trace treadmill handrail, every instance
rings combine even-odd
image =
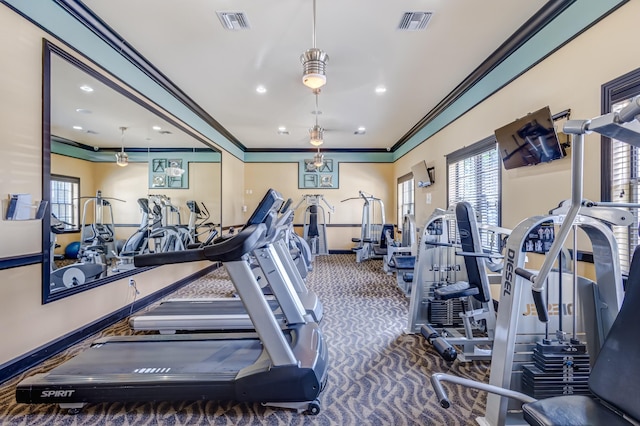
[[[222,241],[202,248],[170,252],[145,254],[134,256],[134,265],[138,267],[143,266],[153,266],[167,264],[183,263],[204,260],[227,262],[235,261],[239,260],[242,256],[256,249],[263,244],[263,238],[267,230],[267,226],[263,223],[251,225],[246,227],[233,237]]]

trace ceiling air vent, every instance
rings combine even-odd
[[[226,29],[231,30],[244,30],[250,28],[246,15],[242,12],[216,12],[222,24]]]
[[[405,12],[402,17],[399,26],[398,24],[398,29],[402,31],[417,31],[425,29],[432,15],[432,12]]]

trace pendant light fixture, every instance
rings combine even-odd
[[[310,136],[310,141],[311,145],[318,147],[323,144],[323,137],[324,129],[318,125],[318,116],[320,112],[318,108],[318,95],[321,89],[314,89],[315,99],[315,109],[314,113],[315,115],[315,125],[309,130]]]
[[[316,48],[316,0],[313,0],[313,15],[312,38],[312,43],[313,47],[307,50],[301,55],[300,59],[303,65],[303,74],[302,81],[304,85],[312,89],[318,89],[326,84],[326,75],[325,71],[327,62],[329,58],[325,51]]]
[[[126,127],[120,127],[121,133],[121,151],[116,153],[115,155],[116,159],[116,162],[118,166],[124,167],[128,165],[128,154],[124,152],[124,134],[127,129]]]
[[[314,166],[318,169],[322,167],[324,163],[324,155],[320,153],[320,149],[318,148],[316,155],[315,153],[313,159]]]

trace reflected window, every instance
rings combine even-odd
[[[61,232],[74,232],[79,230],[79,215],[80,179],[76,177],[57,175],[51,175],[51,196],[50,200],[52,214],[62,222],[64,223],[64,228]]]

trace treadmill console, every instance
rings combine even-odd
[[[269,189],[249,219],[245,227],[248,226],[265,222],[268,215],[271,210],[278,211],[282,205],[284,201],[282,195],[273,189]]]

